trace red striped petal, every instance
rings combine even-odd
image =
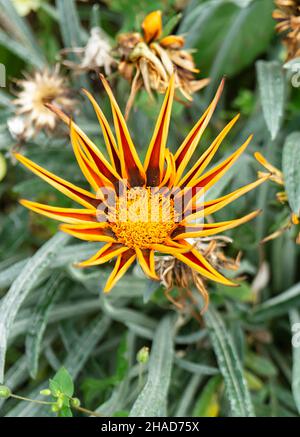
[[[32,161],[25,157],[19,154],[14,154],[15,158],[21,162],[25,166],[34,173],[40,177],[61,192],[70,198],[88,208],[93,207],[97,207],[100,202],[95,195],[87,191],[76,186],[65,180],[46,170]]]
[[[225,82],[223,78],[220,85],[212,102],[199,120],[195,125],[191,131],[177,151],[175,155],[175,160],[177,171],[176,179],[175,180],[175,184],[178,183],[184,171],[202,136],[213,114],[217,104],[219,100],[223,90]]]
[[[136,258],[136,254],[134,250],[130,249],[118,256],[115,266],[112,272],[107,281],[103,291],[107,293],[111,290],[119,279],[123,276],[134,261]]]
[[[98,252],[89,259],[80,263],[76,264],[80,267],[86,267],[98,265],[102,264],[108,261],[124,252],[128,250],[129,249],[122,244],[118,243],[109,243],[105,245],[98,251]]]
[[[146,177],[144,169],[141,163],[129,133],[126,123],[118,105],[114,97],[109,85],[104,76],[100,75],[102,82],[109,97],[113,114],[114,121],[117,138],[119,149],[122,173],[123,178],[126,178],[129,182],[130,186],[143,186],[145,183]]]
[[[75,224],[86,222],[97,222],[96,209],[82,209],[66,208],[50,206],[43,204],[23,199],[19,201],[23,206],[35,212],[56,220],[62,221],[66,223]]]
[[[115,242],[115,236],[109,225],[105,223],[94,223],[96,224],[84,225],[86,224],[64,225],[66,224],[60,225],[60,229],[64,232],[69,234],[77,238],[87,241]]]
[[[156,124],[152,138],[149,145],[144,164],[147,177],[147,186],[157,186],[161,182],[163,173],[165,156],[165,152],[170,121],[174,92],[174,88],[175,78],[174,80],[174,73],[171,77],[170,81],[160,113]]]
[[[92,95],[88,91],[84,89],[83,91],[87,96],[91,102],[93,106],[95,111],[102,130],[103,135],[107,150],[111,160],[113,167],[115,168],[119,175],[121,175],[121,168],[118,149],[115,139],[108,122],[106,118],[98,104]]]

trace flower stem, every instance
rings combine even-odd
[[[10,397],[20,400],[27,401],[27,402],[31,402],[39,404],[48,405],[53,405],[54,403],[55,402],[44,401],[31,399],[26,397],[21,396],[13,394],[11,394]]]
[[[85,408],[78,406],[73,406],[71,407],[81,412],[97,417],[104,417],[104,416],[100,414]]]

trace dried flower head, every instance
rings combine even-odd
[[[26,119],[26,125],[34,129],[36,132],[42,129],[46,129],[53,130],[56,126],[58,119],[56,115],[44,105],[52,103],[62,109],[68,111],[72,110],[75,104],[75,100],[70,97],[71,92],[67,85],[66,79],[59,73],[58,66],[52,71],[46,69],[42,71],[36,71],[32,76],[26,75],[24,79],[16,81],[20,89],[17,93],[14,102],[16,106],[16,115],[23,115]]]
[[[284,205],[288,205],[288,197],[286,192],[284,189],[285,185],[283,173],[266,160],[259,152],[255,152],[255,157],[260,164],[269,172],[270,176],[270,180],[274,182],[278,185],[283,188],[283,191],[278,192],[276,195],[277,201]],[[292,227],[299,227],[300,221],[300,216],[292,212],[291,211],[280,228],[262,240],[263,243],[274,239],[278,237],[288,230]],[[300,245],[300,230],[297,231],[296,243]],[[258,174],[259,177],[264,177],[267,173],[259,171]]]
[[[290,60],[300,56],[300,0],[276,0],[275,3],[278,8],[273,13],[273,17],[278,23],[276,26],[276,30],[280,33],[285,33],[284,42],[287,48],[287,60]]]
[[[202,276],[225,285],[235,285],[232,281],[226,278],[214,268],[204,256],[189,242],[191,238],[201,238],[215,235],[240,225],[256,217],[259,211],[255,211],[243,217],[223,222],[195,224],[195,220],[204,219],[264,182],[269,176],[261,178],[231,193],[213,200],[205,201],[201,196],[210,188],[229,170],[250,143],[252,135],[241,146],[222,162],[211,169],[207,169],[223,140],[239,118],[234,117],[188,171],[187,166],[212,116],[223,89],[223,81],[215,97],[203,115],[196,123],[174,156],[166,146],[175,86],[174,75],[172,75],[143,165],[139,157],[130,135],[124,118],[107,81],[101,76],[102,82],[109,97],[114,120],[116,139],[106,118],[92,95],[86,90],[85,94],[89,97],[98,117],[107,149],[107,158],[76,124],[57,108],[52,107],[70,127],[71,142],[79,165],[93,191],[84,190],[46,170],[22,155],[16,154],[16,158],[30,170],[82,206],[82,209],[54,207],[26,200],[21,201],[23,205],[36,212],[64,222],[61,226],[61,230],[80,239],[105,243],[96,254],[86,261],[79,263],[81,267],[96,266],[117,258],[114,268],[104,288],[104,292],[109,292],[115,284],[125,273],[137,258],[147,277],[158,279],[155,269],[154,254],[158,252],[174,256]]]
[[[116,62],[113,58],[111,54],[111,46],[108,38],[101,28],[97,27],[91,28],[91,33],[87,43],[85,47],[81,48],[64,49],[61,53],[75,53],[81,59],[79,64],[69,61],[65,60],[63,64],[77,72],[87,71],[91,71],[93,70],[98,71],[103,69],[103,70],[107,76],[111,73],[112,67]]]
[[[204,305],[202,309],[202,314],[207,309],[209,302],[209,295],[206,286],[206,278],[172,255],[167,256],[155,256],[155,268],[157,275],[165,289],[165,295],[174,305],[181,309],[185,307],[187,301],[193,300],[192,289],[195,287],[203,297]],[[229,237],[205,237],[198,239],[194,239],[190,242],[215,269],[219,270],[223,268],[233,270],[237,270],[239,266],[239,257],[235,260],[226,257],[222,249],[228,243],[232,241]],[[176,289],[180,294],[176,299],[172,297],[171,292]]]
[[[34,130],[23,116],[16,116],[9,118],[7,121],[7,125],[9,132],[13,139],[15,139],[18,143],[22,143],[24,141],[28,141],[34,134]]]
[[[175,35],[162,36],[163,32],[161,11],[155,11],[146,16],[142,24],[142,34],[138,33],[131,33],[121,34],[118,38],[118,48],[121,58],[119,65],[119,71],[125,79],[131,82],[132,86],[126,112],[128,115],[137,91],[143,86],[151,97],[153,90],[163,94],[166,91],[171,75],[175,73],[175,85],[186,99],[192,100],[192,94],[206,86],[210,79],[195,80],[194,74],[200,72],[195,67],[192,53],[184,49],[185,40],[183,36]]]

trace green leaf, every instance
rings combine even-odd
[[[220,371],[224,379],[227,396],[227,398],[230,404],[232,415],[238,417],[252,417],[255,415],[250,395],[245,378],[244,379],[243,369],[241,364],[232,339],[228,332],[224,323],[219,314],[212,308],[212,303],[204,316],[211,337],[212,343],[218,362]]]
[[[39,249],[33,257],[27,263],[18,277],[14,281],[8,292],[1,301],[0,308],[1,319],[0,322],[0,381],[4,380],[3,379],[5,358],[8,338],[12,325],[19,310],[22,304],[32,288],[33,288],[40,276],[45,272],[59,248],[66,244],[69,239],[69,237],[62,233],[58,233]]]
[[[73,414],[71,408],[67,406],[65,406],[59,411],[58,416],[61,417],[73,417]]]
[[[272,18],[273,0],[255,0],[245,7],[245,3],[239,6],[231,1],[208,1],[189,9],[178,32],[187,34],[187,47],[198,49],[194,56],[197,67],[201,69],[202,73],[211,77],[211,84],[206,90],[205,96],[209,101],[218,82],[223,75],[232,77],[248,66],[252,64],[256,57],[266,50],[274,32],[274,23]]]
[[[173,356],[173,329],[171,321],[169,317],[165,317],[158,325],[153,341],[149,364],[149,372],[147,381],[143,389],[133,405],[129,415],[131,417],[161,417],[166,415],[167,398],[171,375]]]
[[[51,391],[53,390],[54,391],[53,395],[56,396],[54,393],[58,393],[56,392],[59,391],[69,397],[72,397],[74,393],[74,386],[72,378],[70,374],[65,367],[63,367],[59,369],[59,370],[55,375],[51,381],[49,386]]]
[[[223,381],[221,375],[210,378],[202,390],[200,395],[194,407],[192,415],[194,417],[215,417],[218,415],[218,411],[220,407],[218,398],[218,394],[220,390]]]
[[[82,30],[79,19],[76,7],[74,0],[56,0],[56,5],[59,17],[60,26],[61,32],[65,47],[72,48],[76,47],[80,47],[82,43]]]
[[[60,289],[61,289],[60,284],[63,274],[55,272],[52,276],[49,281],[43,289],[38,303],[31,317],[31,325],[28,330],[25,343],[28,366],[29,371],[32,378],[36,378],[38,367],[38,362],[43,335],[47,325],[49,314],[53,306],[55,297]]]
[[[261,103],[265,120],[272,140],[276,138],[280,128],[283,117],[285,98],[285,80],[281,64],[278,62],[257,61],[257,67],[258,82],[261,100]]]
[[[294,213],[298,216],[300,215],[300,170],[300,132],[292,132],[287,138],[284,145],[283,152],[282,168],[284,176],[285,184],[285,188],[288,196],[288,200],[291,208]]]
[[[251,352],[246,353],[245,361],[245,365],[256,374],[257,374],[263,377],[275,377],[277,374],[277,369],[269,359],[261,355],[256,354]]]
[[[300,305],[300,283],[297,283],[292,287],[278,295],[266,301],[259,305],[257,305],[250,315],[250,320],[254,322],[266,321],[270,319],[273,319],[287,313],[292,309]]]
[[[24,56],[29,55],[27,58],[23,57],[23,59],[37,67],[42,68],[46,66],[46,61],[42,52],[40,48],[37,43],[37,39],[31,30],[26,21],[26,20],[19,16],[14,7],[13,2],[5,0],[0,0],[1,11],[5,16],[5,18],[9,23],[10,32],[7,34],[7,38],[5,46],[10,49],[12,48],[14,43],[24,50]],[[20,52],[19,55],[21,58],[22,52]],[[2,37],[5,34],[1,32]],[[18,40],[21,43],[17,43]]]

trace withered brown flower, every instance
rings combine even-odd
[[[201,313],[205,312],[209,304],[209,295],[206,286],[206,278],[186,264],[182,262],[172,255],[166,256],[155,256],[155,268],[157,275],[165,289],[165,295],[177,308],[182,309],[185,307],[187,301],[195,301],[191,290],[195,287],[202,296],[204,303]],[[193,245],[198,252],[200,252],[205,259],[218,270],[222,268],[230,270],[237,270],[239,266],[240,255],[235,259],[227,258],[222,250],[224,246],[232,241],[229,237],[222,236],[218,237],[206,237],[199,239],[194,239]],[[179,294],[177,297],[173,297],[171,293],[176,289]]]
[[[177,35],[173,35],[163,36],[162,19],[162,15],[161,11],[156,11],[147,15],[142,24],[142,34],[138,33],[124,33],[119,35],[118,40],[118,51],[120,55],[119,71],[124,78],[128,80],[132,84],[131,91],[126,110],[126,115],[128,115],[138,90],[143,86],[150,96],[152,96],[152,89],[159,93],[165,93],[171,76],[175,73],[175,86],[187,100],[191,101],[193,93],[203,88],[209,83],[209,79],[196,80],[194,74],[200,72],[195,66],[193,57],[191,51],[184,49],[185,40],[183,36]]]
[[[65,77],[60,75],[58,66],[52,71],[46,69],[42,71],[35,71],[31,76],[26,74],[25,78],[16,82],[19,87],[14,103],[16,106],[16,115],[25,117],[26,126],[36,132],[42,129],[53,130],[56,126],[58,119],[56,115],[44,105],[51,103],[66,111],[72,110],[77,102],[70,96],[71,92]]]
[[[274,10],[273,17],[278,23],[276,26],[276,30],[280,33],[285,33],[285,36],[283,40],[287,48],[287,60],[290,60],[300,56],[300,0],[276,0],[275,3],[278,9]]]

